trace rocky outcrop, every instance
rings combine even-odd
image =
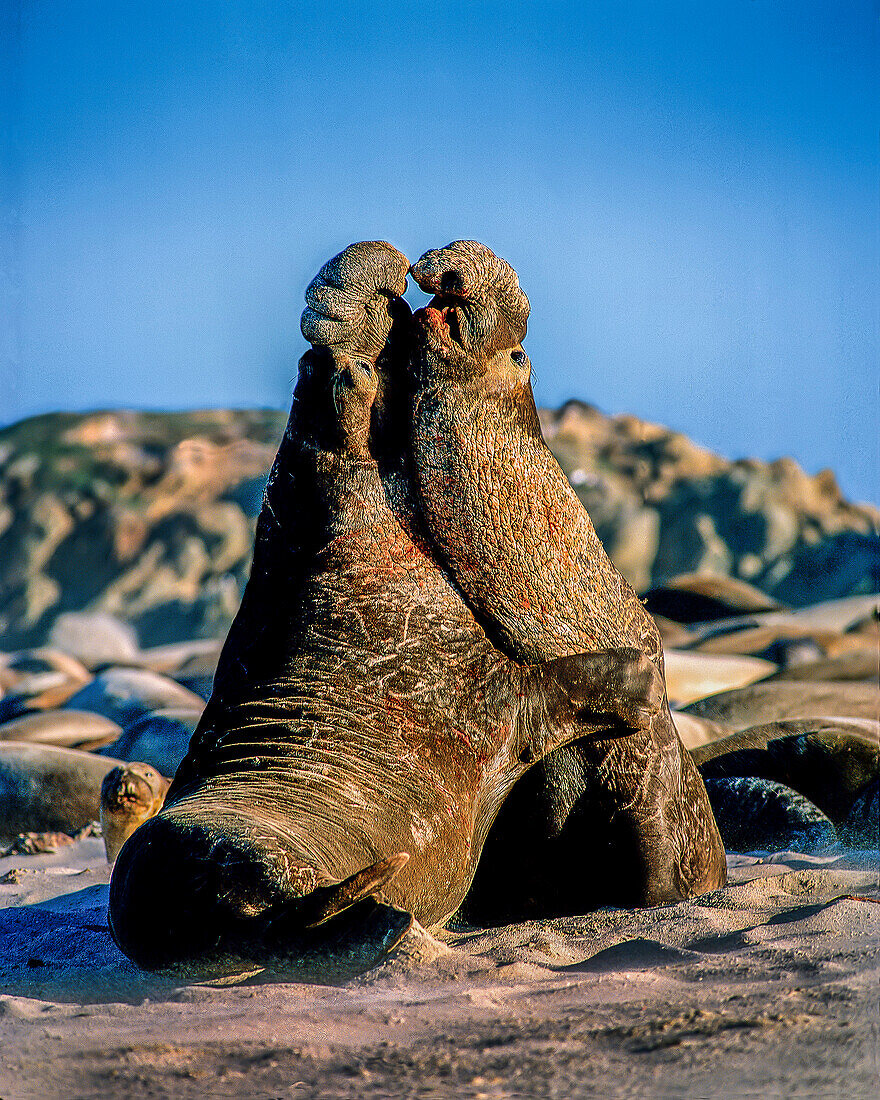
[[[218,637],[228,629],[249,569],[254,527],[265,479],[286,422],[286,413],[274,410],[215,410],[178,413],[103,412],[88,414],[53,414],[26,420],[0,431],[0,647],[9,649],[43,644],[61,613],[81,610],[112,615],[133,625],[141,645],[157,645],[185,637]],[[589,512],[612,558],[640,592],[681,573],[709,572],[744,579],[784,602],[797,605],[879,589],[878,509],[846,502],[829,470],[812,477],[791,460],[730,462],[693,444],[685,436],[628,416],[608,417],[581,402],[570,402],[557,411],[541,411],[544,434]]]
[[[811,476],[789,457],[768,463],[752,459],[729,461],[694,444],[686,436],[626,415],[607,417],[593,407],[572,400],[557,411],[541,410],[543,433],[589,512],[612,558],[638,591],[645,591],[683,573],[705,573],[730,576],[749,582],[777,599],[798,606],[830,598],[877,591],[880,586],[880,510],[870,505],[852,504],[844,498],[830,469]]]
[[[42,642],[60,613],[85,609],[109,614],[133,624],[142,645],[170,641],[183,637],[213,637],[225,632],[237,608],[250,563],[255,519],[260,507],[262,487],[285,425],[285,414],[272,410],[216,410],[169,414],[122,411],[79,415],[52,414],[23,421],[0,432],[0,638],[9,647]]]

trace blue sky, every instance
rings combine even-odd
[[[287,405],[303,343],[297,328],[305,285],[324,261],[354,239],[387,238],[411,257],[460,237],[481,239],[514,264],[533,305],[528,341],[539,403],[557,404],[571,396],[668,424],[730,457],[794,455],[810,472],[831,465],[848,495],[878,500],[878,433],[880,26],[877,0],[634,0],[630,2],[313,3],[229,0],[3,0],[0,33],[6,55],[2,249],[3,320],[0,423],[49,409]]]

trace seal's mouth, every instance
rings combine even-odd
[[[113,790],[107,793],[106,801],[109,805],[118,809],[151,800],[153,795],[149,785],[146,781],[138,777],[125,776]]]
[[[460,350],[463,346],[459,312],[460,302],[449,296],[438,295],[426,306],[418,310],[412,316],[418,330],[435,350],[452,350],[456,347]]]

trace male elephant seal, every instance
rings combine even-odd
[[[637,725],[650,722],[662,699],[662,684],[651,662],[634,650],[567,657],[531,667],[509,660],[493,646],[448,577],[435,563],[417,526],[406,461],[405,395],[394,385],[403,305],[407,260],[387,244],[353,245],[325,266],[309,288],[301,329],[314,348],[303,357],[287,429],[268,482],[258,526],[251,577],[218,664],[213,693],[160,813],[138,829],[121,849],[111,882],[109,916],[112,933],[123,952],[144,968],[184,967],[217,972],[249,966],[298,966],[317,958],[344,968],[370,965],[417,920],[430,926],[453,914],[466,892],[486,835],[504,797],[533,761],[588,728],[593,711]]]
[[[646,653],[663,674],[661,638],[650,616],[606,555],[587,514],[542,437],[530,384],[531,365],[522,347],[530,306],[513,269],[478,242],[459,241],[425,254],[411,270],[417,283],[435,298],[414,316],[412,449],[421,505],[434,543],[490,637],[515,661],[539,662],[583,651],[630,646]],[[559,750],[534,769],[506,801],[489,841],[466,910],[471,920],[495,923],[517,917],[580,912],[600,904],[660,904],[722,886],[727,875],[724,852],[702,781],[678,738],[666,702],[649,726],[622,740],[582,742]]]

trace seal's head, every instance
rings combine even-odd
[[[455,241],[443,248],[428,251],[410,270],[421,289],[434,295],[430,303],[414,314],[415,352],[413,367],[418,383],[453,383],[488,377],[503,382],[524,384],[529,382],[531,366],[521,345],[527,330],[529,303],[511,266],[484,245],[471,241]]]
[[[302,358],[295,398],[315,409],[321,407],[320,394],[326,388],[329,371],[332,402],[323,415],[324,425],[311,423],[298,425],[303,434],[316,436],[319,445],[338,446],[343,441],[344,450],[368,452],[370,433],[377,432],[380,437],[388,433],[387,421],[395,419],[395,377],[403,373],[403,364],[408,357],[410,308],[402,296],[407,286],[408,259],[388,242],[371,241],[352,244],[324,266],[306,290],[306,308],[301,317],[301,332],[314,348]]]
[[[102,783],[100,817],[108,862],[113,863],[126,840],[145,821],[156,815],[162,807],[170,783],[152,767],[144,763],[132,763],[114,768],[108,772]]]

